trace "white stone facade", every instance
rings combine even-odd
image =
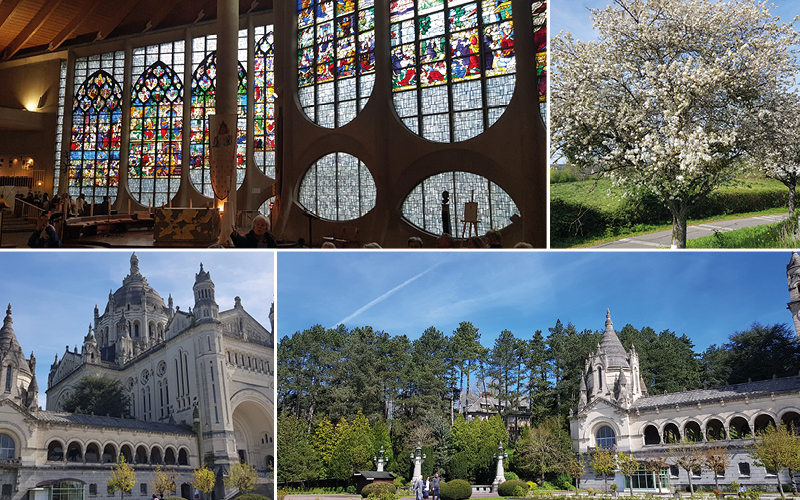
[[[682,441],[699,448],[714,446],[724,447],[732,457],[723,477],[716,478],[720,485],[727,485],[734,481],[749,487],[757,485],[773,489],[777,486],[776,476],[756,465],[745,448],[753,442],[752,434],[771,424],[800,423],[800,375],[715,388],[660,395],[648,395],[642,381],[635,348],[625,351],[614,331],[610,316],[607,312],[606,329],[596,353],[589,358],[581,381],[579,406],[569,419],[574,450],[585,455],[588,464],[590,454],[598,448],[610,446],[617,451],[631,453],[640,460],[655,456],[668,457],[671,448]],[[793,252],[787,271],[790,296],[789,307],[800,337],[800,256]],[[664,491],[683,491],[690,482],[686,471],[673,466],[662,475]],[[587,472],[581,479],[581,487],[604,489],[604,479],[587,466]],[[702,471],[700,475],[692,475],[691,482],[696,486],[708,487],[716,483],[711,471]],[[634,485],[636,491],[656,491],[657,481],[642,474]],[[616,482],[622,491],[627,481],[617,472],[613,480],[608,478],[608,484]],[[790,484],[788,473],[783,472],[780,481],[785,485]]]
[[[214,469],[220,477],[234,462],[244,459],[267,476],[274,460],[274,335],[246,312],[237,296],[232,309],[220,311],[214,297],[214,283],[201,264],[193,286],[195,303],[185,311],[173,305],[171,296],[166,303],[139,272],[137,255],[132,254],[130,272],[119,289],[111,294],[102,315],[97,308],[80,352],[69,349],[52,364],[48,378],[47,410],[38,409],[35,402],[38,394],[32,364],[24,358],[12,330],[10,305],[0,339],[0,366],[11,366],[13,391],[0,392],[0,481],[11,494],[0,495],[5,500],[34,499],[37,485],[66,478],[76,479],[86,484],[84,498],[110,499],[105,483],[112,463],[120,452],[135,466],[138,484],[131,498],[150,498],[153,471],[157,465],[178,473],[178,494],[189,498],[188,482],[193,469],[205,465]],[[130,400],[131,418],[69,414],[61,411],[63,402],[82,378],[100,375],[123,383]],[[13,451],[6,450],[3,458],[3,434],[13,440]],[[220,480],[215,491],[217,500],[228,496]],[[0,384],[6,383],[1,373]]]

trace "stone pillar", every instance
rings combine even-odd
[[[237,115],[238,70],[238,38],[239,16],[239,2],[235,0],[217,0],[217,54],[216,99],[215,113],[219,115]],[[235,223],[236,205],[236,167],[232,173],[231,186],[221,224],[220,243],[229,244],[231,227]],[[234,138],[237,121],[235,120],[229,126],[234,132]]]
[[[421,451],[421,446],[420,442],[418,442],[415,453],[411,454],[411,457],[414,462],[414,471],[411,480],[412,485],[418,480],[422,480],[421,466],[422,462],[426,457]]]
[[[504,458],[507,458],[507,454],[505,454],[502,445],[500,441],[497,454],[493,457],[497,459],[497,465],[496,476],[492,484],[492,491],[497,492],[500,484],[505,483],[504,470],[504,466],[503,464]]]

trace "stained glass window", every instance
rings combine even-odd
[[[367,167],[357,158],[348,154],[339,152],[329,154],[319,159],[309,168],[300,184],[299,202],[310,212],[324,219],[336,221],[346,221],[361,217],[375,206],[376,196],[376,189],[374,181]]]
[[[269,217],[272,210],[273,204],[275,203],[276,197],[274,196],[268,199],[259,207],[258,212],[263,215]]]
[[[84,194],[88,202],[102,202],[104,196],[109,196],[112,200],[116,197],[118,184],[121,124],[122,89],[116,77],[100,67],[120,70],[124,64],[124,53],[120,51],[76,60],[75,79],[84,78],[74,94],[70,151],[69,178],[69,193],[75,196]]]
[[[53,188],[52,195],[58,194],[61,170],[64,166],[69,164],[69,158],[62,158],[62,143],[64,119],[64,114],[66,99],[66,84],[67,60],[62,60],[60,69],[57,120],[55,151],[54,173]]]
[[[546,125],[547,80],[547,2],[540,0],[532,0],[532,7],[534,38],[537,62],[537,75],[539,79],[538,87],[540,108],[541,116]]]
[[[216,95],[216,35],[193,39],[192,60],[194,70],[191,85],[191,99],[190,178],[195,187],[206,196],[214,198],[210,180],[209,123],[209,115],[215,113]],[[241,61],[247,61],[247,30],[239,30],[238,96],[237,107],[238,112],[237,135],[237,187],[242,183],[245,173],[246,147],[246,113],[247,95],[246,72]]]
[[[328,128],[340,127],[350,122],[365,105],[374,87],[375,72],[375,33],[374,0],[296,0],[298,15],[298,94],[302,108],[308,117],[318,125]]]
[[[410,130],[427,139],[439,142],[451,142],[462,141],[476,136],[488,128],[502,115],[514,92],[516,65],[511,0],[390,0],[392,85],[395,108],[403,122]]]
[[[274,35],[271,26],[255,27],[255,35],[256,43],[255,47],[254,102],[254,151],[255,161],[261,171],[271,178],[275,178],[275,141],[276,135],[274,109]]]
[[[402,210],[404,217],[420,229],[437,235],[443,233],[442,206],[442,191],[448,191],[449,198],[450,225],[453,236],[460,236],[463,230],[464,208],[465,202],[474,201],[478,203],[478,233],[483,234],[490,229],[500,229],[510,224],[510,217],[519,211],[510,196],[496,184],[481,176],[466,172],[445,172],[428,178],[414,188],[403,203]]]
[[[144,205],[153,206],[163,206],[177,193],[180,183],[182,148],[182,127],[184,86],[180,76],[184,70],[184,41],[133,49],[133,75],[139,75],[132,87],[130,139],[128,171],[128,186],[133,198]]]

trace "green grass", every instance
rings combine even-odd
[[[687,241],[687,248],[702,249],[737,249],[746,248],[757,249],[780,248],[797,248],[798,241],[790,236],[797,228],[796,215],[785,221],[772,224],[744,228],[728,232],[715,232],[715,234]]]
[[[562,200],[570,205],[592,211],[592,213],[617,214],[614,222],[605,227],[593,223],[594,227],[584,226],[583,232],[587,234],[573,235],[574,231],[570,230],[570,236],[564,237],[564,232],[556,233],[562,237],[551,236],[551,248],[579,248],[593,246],[629,237],[638,236],[668,230],[672,227],[667,219],[662,224],[655,220],[651,220],[654,224],[637,223],[634,219],[627,223],[624,215],[619,214],[627,214],[620,190],[612,187],[610,179],[593,180],[554,184],[550,184],[550,196],[552,200]],[[778,181],[761,177],[746,177],[732,185],[719,188],[714,192],[726,195],[730,199],[738,194],[742,194],[742,201],[756,193],[775,193],[782,194],[788,191],[786,187]],[[779,207],[758,211],[738,212],[743,208],[734,206],[739,203],[728,203],[724,209],[714,209],[724,213],[710,215],[708,209],[700,211],[698,218],[689,218],[688,225],[784,213],[787,208]],[[652,211],[650,219],[662,219],[662,214],[652,218]],[[751,210],[763,207],[751,206]]]
[[[630,237],[639,236],[672,229],[672,224],[654,225],[646,225],[642,224],[633,226],[629,232],[622,232],[611,236],[593,237],[578,237],[563,239],[559,242],[564,245],[552,248],[586,248]],[[700,219],[690,219],[686,222],[688,226],[737,219],[780,214],[786,213],[787,209],[783,208],[774,208],[768,210],[757,212],[752,212],[729,215],[720,215],[708,218]],[[688,242],[706,238],[714,238],[710,236],[687,241],[687,247],[694,248]],[[725,234],[735,233],[735,230]]]

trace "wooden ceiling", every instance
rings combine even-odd
[[[192,24],[216,19],[217,0],[0,0],[0,61],[52,51],[72,45]],[[272,10],[273,0],[239,0],[240,14]]]

